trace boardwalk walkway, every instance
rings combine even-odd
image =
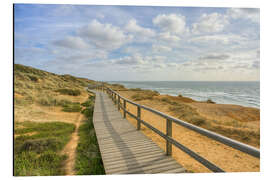
[[[103,162],[106,174],[142,174],[165,173],[180,173],[185,172],[185,169],[173,159],[169,156],[166,156],[165,152],[150,139],[135,128],[132,124],[122,117],[120,113],[107,94],[99,91],[94,91],[96,95],[93,119],[94,125]]]

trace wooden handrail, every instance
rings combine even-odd
[[[172,145],[177,147],[189,155],[209,169],[214,172],[225,172],[223,170],[194,152],[172,138],[172,122],[187,128],[191,130],[201,134],[236,149],[260,159],[260,150],[256,148],[240,142],[221,135],[208,130],[202,128],[186,122],[182,120],[175,118],[163,113],[145,106],[138,104],[127,99],[123,97],[118,93],[114,91],[110,88],[103,86],[102,88],[98,87],[96,88],[107,92],[118,107],[118,110],[122,109],[124,113],[124,118],[126,118],[126,113],[137,120],[137,130],[140,130],[141,123],[162,137],[166,140],[166,154],[171,156],[172,152]],[[144,109],[156,114],[166,119],[166,134],[155,128],[151,125],[141,119],[141,109]],[[137,108],[137,115],[133,114],[126,109],[126,102],[135,105]],[[120,103],[121,99],[123,100],[123,107]]]

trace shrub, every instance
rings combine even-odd
[[[55,91],[58,92],[61,94],[75,96],[77,96],[81,94],[80,90],[76,89],[59,89]]]
[[[38,153],[39,153],[43,152],[47,150],[51,150],[55,151],[58,150],[61,145],[61,141],[59,139],[55,138],[46,138],[44,139],[34,139],[26,140],[21,146],[19,150],[19,152],[26,151],[32,151]]]
[[[189,122],[195,125],[200,126],[206,123],[205,119],[204,119],[200,117],[194,117],[190,119]]]
[[[208,103],[215,104],[215,102],[210,99],[209,98],[206,102]]]
[[[128,90],[133,91],[142,91],[142,89],[140,88],[131,88]]]
[[[40,105],[47,106],[55,106],[57,104],[57,100],[49,96],[45,97],[43,97],[38,100],[38,102]]]
[[[157,96],[160,94],[156,91],[147,90],[144,90],[140,91],[141,92],[135,94],[132,96],[131,97],[133,100],[138,101],[149,99],[151,99],[155,96]]]
[[[31,81],[36,82],[38,82],[38,78],[37,77],[32,75],[28,75],[28,77],[29,77]]]

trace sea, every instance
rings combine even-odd
[[[231,82],[225,81],[227,82],[221,81],[217,82],[209,81],[111,81],[108,83],[115,83],[124,85],[127,88],[135,88],[148,89],[157,91],[161,94],[166,94],[176,96],[180,94],[183,96],[189,97],[195,100],[200,101],[205,101],[209,99],[219,104],[230,104],[243,105],[241,106],[260,108],[260,81],[246,82],[241,82],[237,81]]]

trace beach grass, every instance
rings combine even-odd
[[[69,140],[72,133],[74,132],[75,128],[74,124],[72,124],[61,122],[42,123],[30,122],[16,123],[20,128],[15,129],[14,150],[14,176],[40,176],[63,175],[65,173],[62,169],[62,164],[66,157],[65,155],[61,155],[60,152]]]
[[[82,104],[86,107],[82,112],[85,116],[87,118],[81,125],[78,130],[79,140],[76,150],[76,157],[75,166],[76,174],[79,175],[100,175],[105,174],[105,172],[102,161],[96,136],[93,123],[93,118],[94,100],[94,96],[90,96],[88,100]]]

